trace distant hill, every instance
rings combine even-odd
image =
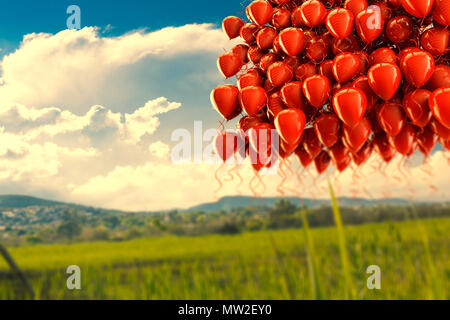
[[[28,196],[18,195],[0,195],[0,208],[24,208],[32,206],[51,206],[70,205],[65,203],[37,198]],[[75,206],[77,205],[72,205]]]
[[[299,206],[301,201],[295,197],[271,197],[257,198],[246,196],[231,196],[222,198],[216,202],[202,204],[186,209],[181,209],[180,211],[190,212],[195,211],[203,211],[207,212],[224,210],[226,211],[234,209],[259,206],[273,206],[275,202],[281,199],[287,199]],[[0,195],[0,208],[7,209],[19,208],[18,209],[34,206],[52,207],[61,206],[79,209],[107,211],[112,212],[124,212],[119,210],[109,210],[105,208],[95,208],[71,203],[67,203],[20,195]],[[353,207],[374,206],[382,204],[400,206],[408,205],[408,201],[403,199],[396,199],[396,198],[377,200],[371,200],[359,198],[339,198],[340,205],[344,207]],[[322,206],[330,206],[330,200],[322,199],[308,199],[303,199],[305,205],[310,208],[316,208]],[[149,212],[139,212],[142,213],[151,213]]]
[[[273,206],[275,202],[281,199],[287,199],[299,206],[301,201],[295,197],[271,197],[257,198],[245,196],[231,196],[229,197],[225,197],[216,202],[202,204],[192,207],[187,210],[188,212],[195,211],[217,211],[222,210],[229,211],[227,210],[257,206]],[[388,199],[372,200],[357,198],[343,198],[339,198],[340,205],[344,207],[356,207],[384,205],[388,205],[403,206],[408,205],[408,200],[393,198]],[[316,208],[322,206],[330,206],[330,200],[320,199],[306,199],[302,199],[305,205],[310,208]]]

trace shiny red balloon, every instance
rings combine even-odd
[[[267,105],[268,98],[265,90],[261,87],[254,86],[250,86],[241,90],[239,95],[240,103],[245,112],[250,116],[256,115],[262,108]]]
[[[302,22],[307,26],[311,28],[316,27],[324,23],[327,15],[327,11],[324,5],[320,1],[316,0],[308,0],[304,2],[300,7],[300,11]]]
[[[228,78],[237,74],[241,69],[243,62],[240,56],[234,53],[229,52],[231,53],[225,53],[220,56],[219,57],[217,61],[218,68],[225,77]]]
[[[247,14],[250,19],[259,26],[262,26],[271,21],[273,13],[273,8],[268,1],[264,0],[254,0],[247,8]]]
[[[230,40],[236,38],[240,35],[240,31],[243,26],[244,26],[244,22],[240,18],[233,16],[231,16],[224,19],[222,24],[222,28],[225,33],[226,33]]]
[[[291,66],[284,62],[274,62],[268,69],[267,73],[268,79],[270,82],[274,87],[278,87],[282,86],[292,80],[294,74]]]
[[[317,108],[318,108],[325,104],[329,97],[331,90],[331,84],[328,78],[322,75],[315,75],[309,77],[305,79],[302,86],[303,94],[310,104]]]
[[[411,52],[402,57],[400,62],[400,66],[404,78],[413,85],[418,88],[422,87],[424,85],[428,82],[432,75],[434,71],[435,66],[435,62],[433,56],[428,52],[420,50],[421,51],[417,51]]]
[[[369,84],[373,91],[381,98],[386,101],[387,101],[393,98],[399,87],[401,82],[401,72],[398,66],[393,64],[387,63],[379,63],[372,66],[369,70],[368,75]]]
[[[280,91],[281,97],[285,105],[290,108],[297,108],[302,109],[305,107],[306,103],[302,93],[302,83],[298,81],[294,81],[286,84],[282,87]]]
[[[364,92],[362,90],[354,88],[346,88],[338,91],[333,97],[333,107],[338,117],[348,126],[353,127],[357,125],[363,118],[367,108],[367,99]]]
[[[329,167],[331,163],[331,158],[329,154],[325,151],[322,151],[314,160],[315,165],[316,169],[319,174],[323,174]]]
[[[446,29],[434,27],[427,30],[422,34],[420,42],[423,48],[427,51],[434,56],[439,56],[445,54],[449,49],[449,36],[450,32]]]
[[[304,135],[302,143],[304,148],[313,159],[314,159],[320,154],[323,149],[323,146],[319,140],[315,132],[314,128],[309,128],[304,130]]]
[[[444,126],[450,130],[450,87],[445,87],[436,90],[432,93],[429,99],[429,105],[432,112],[436,119]]]
[[[316,119],[314,123],[314,128],[320,142],[325,146],[329,148],[333,146],[339,140],[340,136],[340,121],[336,115],[332,113],[328,113],[330,114],[325,114]]]
[[[305,37],[303,31],[297,28],[289,27],[291,28],[287,28],[280,32],[279,37],[279,42],[281,47],[285,54],[289,56],[296,56],[302,51],[303,51],[306,45]]]
[[[232,85],[223,85],[214,89],[211,94],[211,101],[213,105],[216,109],[226,120],[230,120],[234,118],[239,115],[241,111],[241,108],[238,103],[239,89]]]
[[[329,31],[335,38],[339,39],[343,39],[347,37],[352,33],[354,24],[354,18],[353,13],[349,10],[342,8],[336,8],[329,13],[326,19],[326,26]]]
[[[370,122],[367,118],[363,118],[356,126],[352,127],[345,125],[343,127],[343,136],[345,140],[345,144],[352,153],[357,153],[368,140],[372,131]]]
[[[428,15],[430,12],[433,6],[434,2],[434,0],[401,0],[402,5],[405,10],[410,14],[418,18],[422,18]]]
[[[344,83],[349,81],[357,75],[361,69],[361,61],[357,55],[353,53],[348,52],[337,55],[333,61],[333,73],[336,80],[340,83]]]
[[[378,122],[381,127],[387,134],[391,136],[395,136],[399,134],[405,125],[406,119],[403,110],[401,106],[395,103],[385,103],[378,112],[377,116]]]
[[[214,144],[216,153],[221,158],[223,162],[225,162],[231,158],[237,150],[238,142],[238,138],[235,132],[223,132],[221,133],[220,133],[216,136]]]
[[[389,137],[390,143],[394,146],[398,153],[402,154],[403,155],[410,155],[413,148],[414,142],[416,138],[416,134],[414,128],[411,124],[406,124],[403,128],[399,134],[394,137]]]
[[[295,145],[299,143],[302,137],[306,123],[306,119],[305,115],[302,110],[289,108],[284,110],[279,113],[275,119],[275,126],[281,138],[289,145]]]
[[[419,127],[424,128],[428,124],[432,117],[432,114],[429,108],[429,104],[428,104],[431,93],[430,91],[423,89],[416,89],[405,96],[403,100],[403,109],[405,110],[406,114],[413,124]]]
[[[381,11],[379,7],[373,6],[365,10],[360,12],[356,17],[356,29],[358,34],[363,41],[367,43],[371,43],[372,42],[379,37],[383,30],[384,24],[383,15],[382,17]]]

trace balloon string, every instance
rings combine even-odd
[[[222,163],[217,169],[215,173],[215,178],[217,182],[219,185],[218,189],[214,192],[215,197],[217,200],[220,199],[218,195],[221,190],[222,190],[223,186],[223,184],[219,176],[220,171],[221,171],[225,164],[226,163]]]
[[[253,186],[253,184],[256,179],[256,173],[251,179],[249,183],[249,188],[255,198],[258,198],[259,196],[259,194],[258,194]]]
[[[285,193],[283,189],[283,186],[287,179],[287,178],[283,169],[284,161],[285,160],[281,161],[278,172],[281,179],[281,181],[277,187],[277,192],[283,196],[285,195]]]
[[[258,181],[262,187],[263,189],[261,193],[260,194],[261,197],[261,194],[264,194],[266,190],[266,186],[264,182],[259,173],[258,171],[256,174],[256,176],[258,180]]]
[[[234,171],[239,180],[239,182],[236,187],[236,189],[239,195],[241,195],[240,187],[241,187],[244,181],[239,171],[240,167],[240,163],[239,165],[236,154],[234,154],[235,164],[235,165],[232,171]]]

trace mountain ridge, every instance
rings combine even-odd
[[[226,211],[243,208],[262,206],[273,206],[275,202],[281,199],[286,199],[300,207],[301,201],[296,197],[271,197],[257,198],[249,196],[226,196],[214,202],[204,203],[184,209],[178,209],[178,211],[184,212],[203,211],[208,212],[224,210]],[[84,208],[95,209],[104,211],[119,212],[134,212],[104,208],[59,201],[49,200],[32,196],[20,195],[0,195],[0,209],[21,209],[34,206],[44,206],[48,207],[65,206],[76,209]],[[363,207],[381,205],[388,205],[405,206],[409,204],[407,200],[399,198],[380,199],[372,200],[361,198],[352,198],[342,197],[338,199],[341,207]],[[302,200],[306,207],[313,208],[330,205],[330,199],[319,199],[303,198]],[[162,210],[160,211],[133,211],[137,213],[153,213],[169,210]]]

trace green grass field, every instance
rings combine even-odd
[[[342,266],[342,257],[336,228],[311,229],[314,249],[316,281],[311,281],[311,270],[308,266],[308,253],[303,230],[266,231],[229,236],[175,237],[171,236],[122,242],[101,242],[66,245],[41,245],[26,247],[10,248],[11,253],[18,263],[28,274],[36,292],[36,299],[309,299],[315,298],[313,284],[319,285],[322,299],[344,299],[349,291],[354,299],[442,299],[450,297],[450,219],[429,220],[377,224],[345,228],[346,246],[348,255],[350,279],[345,278]],[[16,280],[9,278],[7,264],[0,258],[0,299],[11,299],[23,297]],[[69,291],[66,287],[66,268],[70,265],[81,266],[82,278],[82,291]],[[369,290],[366,286],[366,268],[370,265],[378,265],[381,269],[382,290]],[[428,237],[429,251],[424,244],[424,234]]]

